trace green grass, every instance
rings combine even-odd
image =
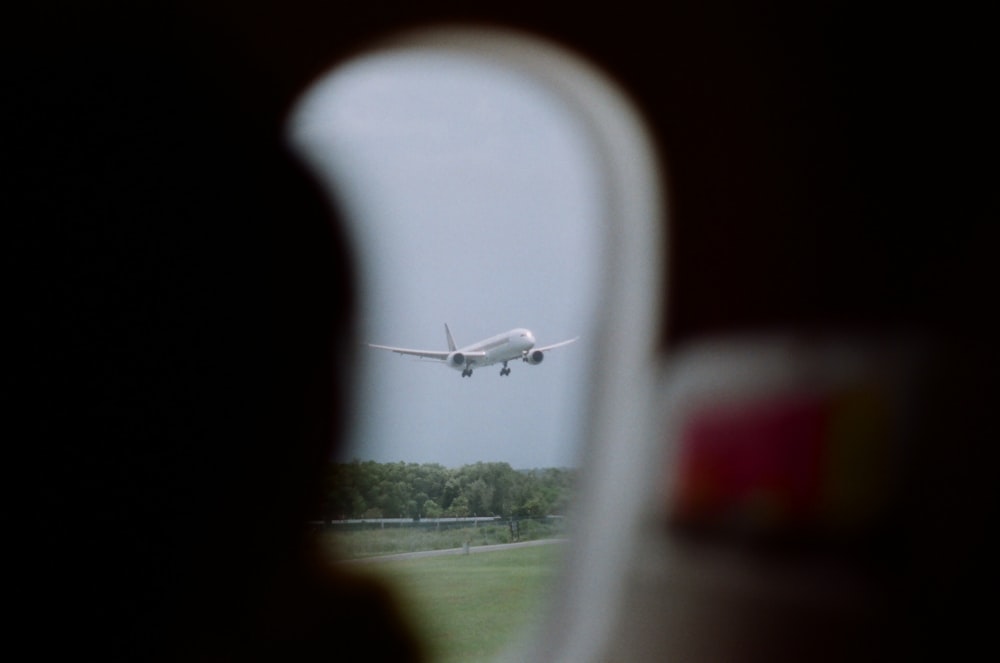
[[[365,566],[363,571],[386,579],[397,591],[401,602],[418,633],[422,635],[432,660],[437,663],[486,660],[534,633],[547,607],[546,601],[563,549],[562,545],[553,544],[466,555],[450,555],[412,560],[382,562]]]
[[[511,543],[510,528],[504,524],[477,527],[436,530],[432,528],[398,527],[377,528],[362,530],[324,530],[317,533],[319,545],[336,558],[350,559],[397,553],[460,548],[467,541],[472,546]],[[562,525],[552,525],[523,521],[520,530],[520,540],[524,541],[559,537],[565,535]]]

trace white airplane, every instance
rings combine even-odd
[[[401,354],[444,361],[450,367],[462,371],[462,377],[471,377],[474,367],[487,366],[497,363],[502,363],[501,376],[509,375],[511,370],[507,365],[509,361],[520,359],[528,364],[536,365],[542,362],[546,351],[575,342],[579,337],[535,349],[535,337],[530,330],[522,328],[514,329],[462,348],[457,348],[449,328],[445,323],[448,351],[417,350],[368,343],[369,347],[387,350]]]

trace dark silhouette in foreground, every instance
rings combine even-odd
[[[13,604],[30,628],[13,628],[35,655],[66,653],[132,660],[282,660],[339,658],[360,647],[371,660],[415,660],[416,646],[383,589],[365,581],[339,576],[309,545],[304,527],[320,500],[321,474],[340,435],[346,363],[331,354],[350,334],[354,297],[349,251],[326,201],[284,147],[281,108],[266,80],[242,80],[248,74],[202,31],[212,27],[167,11],[57,7],[15,20],[14,55],[4,60],[4,156],[15,179],[5,184],[5,220],[16,224],[23,265],[19,287],[28,312],[12,321],[25,335],[26,378],[19,387],[35,404],[21,433],[7,442],[31,456],[30,471],[17,476],[17,510],[29,522],[7,531],[27,559],[6,569],[17,577]]]

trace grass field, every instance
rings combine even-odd
[[[467,555],[450,555],[412,560],[384,562],[365,566],[364,571],[385,579],[395,588],[416,629],[423,637],[432,661],[436,663],[448,663],[486,660],[534,633],[544,612],[563,548],[560,543]]]
[[[399,553],[460,548],[466,542],[473,546],[511,543],[511,531],[506,524],[491,524],[486,526],[438,530],[431,528],[393,527],[358,530],[325,530],[317,532],[319,545],[335,558],[350,559]],[[546,524],[529,521],[522,521],[519,532],[521,541],[555,538],[565,536],[566,530],[562,523]]]

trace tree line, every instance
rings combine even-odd
[[[481,462],[457,468],[447,468],[439,464],[387,463],[354,460],[348,463],[332,463],[329,469],[323,516],[329,520],[349,519],[466,517],[471,516],[534,517],[550,515],[564,515],[568,505],[576,473],[574,469],[554,468],[515,470],[507,463]]]

